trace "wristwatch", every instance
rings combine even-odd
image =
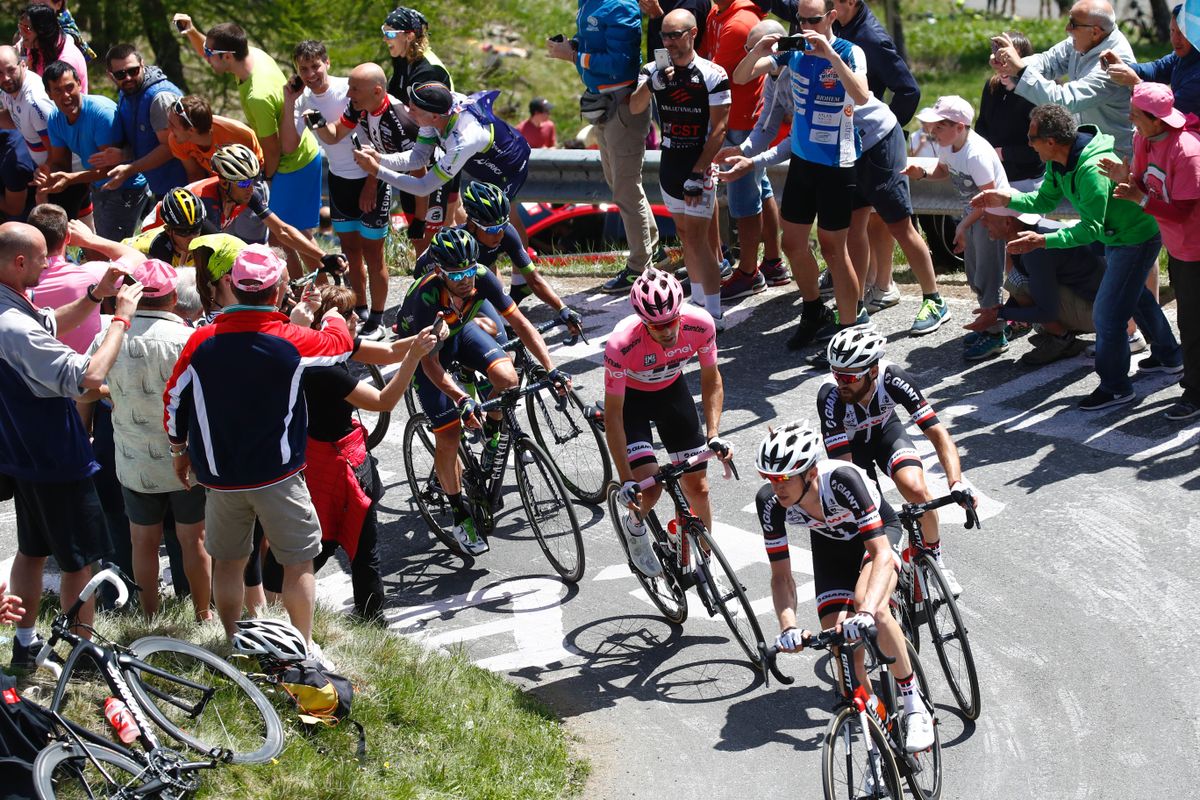
[[[179,457],[187,454],[187,443],[185,442],[178,445],[171,443],[169,446],[169,452],[172,457]]]
[[[93,302],[98,304],[102,302],[102,298],[97,297],[94,295],[94,291],[97,287],[99,283],[92,283],[87,287],[86,294],[87,298]]]

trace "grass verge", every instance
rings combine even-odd
[[[285,697],[276,703],[287,733],[284,750],[276,763],[262,766],[229,766],[206,772],[196,798],[269,797],[301,797],[316,800],[348,798],[567,798],[579,795],[589,767],[572,752],[566,735],[551,711],[501,677],[472,665],[461,649],[447,654],[431,653],[380,627],[354,621],[333,611],[318,608],[314,636],[340,672],[352,680],[356,688],[352,717],[366,729],[367,761],[361,765],[354,756],[358,733],[351,725],[312,729],[300,723]],[[203,645],[223,656],[229,652],[217,625],[191,622],[191,603],[167,601],[159,618],[149,624],[134,614],[102,614],[97,629],[105,637],[125,644],[145,635],[168,635]],[[99,706],[108,687],[75,678],[72,682],[66,716],[94,729],[108,731]],[[47,631],[58,601],[48,599],[39,629]],[[46,698],[53,689],[45,672],[32,682]],[[0,655],[7,664],[9,647],[4,645]]]

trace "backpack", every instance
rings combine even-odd
[[[49,744],[54,731],[54,722],[46,711],[34,703],[22,699],[14,688],[15,682],[8,675],[0,675],[0,757],[0,800],[35,797],[33,781],[33,763],[39,751]]]
[[[299,719],[307,725],[324,725],[332,728],[349,717],[354,693],[353,685],[348,678],[330,671],[314,658],[302,661],[279,665],[267,673],[266,681],[284,691],[295,703]],[[357,759],[361,762],[365,761],[366,755],[365,731],[356,720],[348,720],[358,731]]]

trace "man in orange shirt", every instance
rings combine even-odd
[[[213,155],[218,148],[228,144],[242,144],[250,148],[262,164],[263,153],[255,132],[246,125],[233,119],[214,115],[208,102],[202,98],[194,95],[187,95],[177,100],[169,116],[169,131],[168,144],[173,155],[183,163],[189,180],[193,182],[215,175],[210,163]]]

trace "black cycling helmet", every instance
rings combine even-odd
[[[448,115],[453,107],[454,99],[453,92],[444,84],[433,80],[412,86],[409,90],[410,104],[427,112],[440,115]]]
[[[438,232],[433,238],[429,247],[429,252],[436,263],[445,270],[454,271],[466,269],[475,264],[478,259],[478,246],[476,240],[464,230],[455,228],[450,228]]]
[[[160,211],[163,222],[167,227],[181,230],[198,231],[201,225],[206,220],[206,210],[204,205],[194,193],[185,187],[178,187],[171,190],[162,201]]]
[[[461,193],[462,202],[469,220],[487,228],[508,221],[510,205],[507,197],[500,188],[492,184],[472,180]]]

